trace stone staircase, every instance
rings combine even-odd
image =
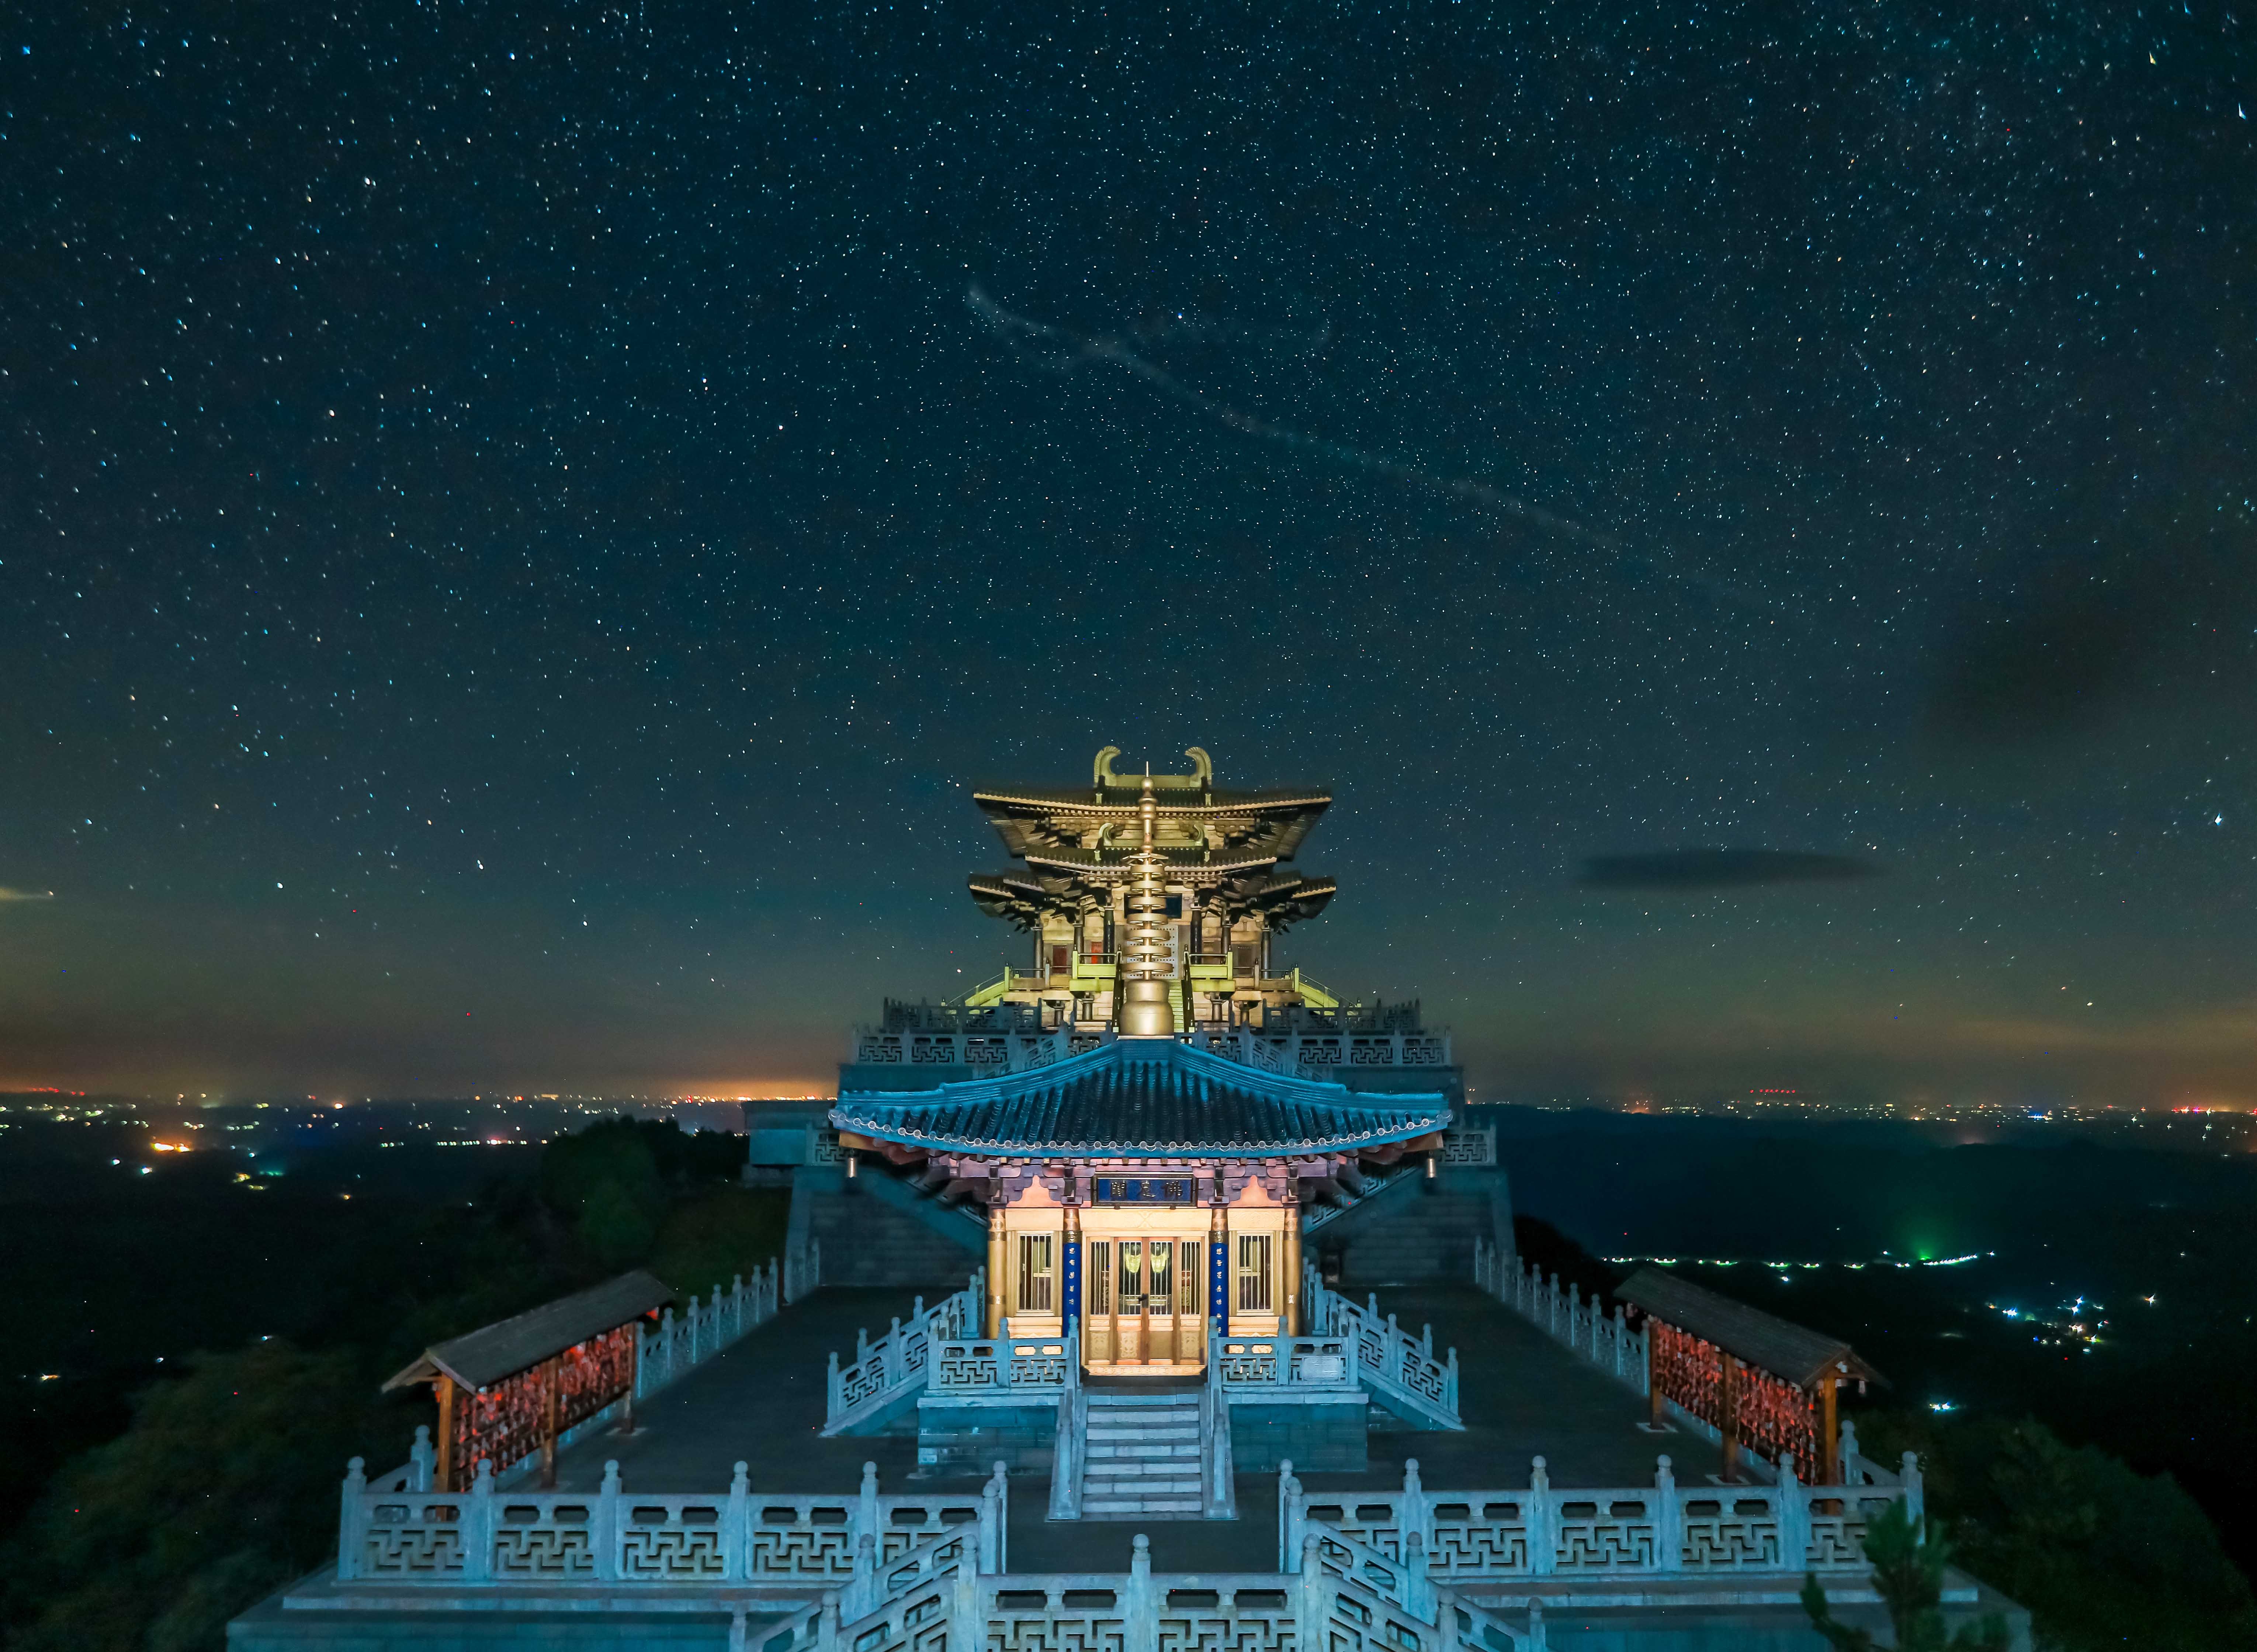
[[[1200,1394],[1195,1389],[1140,1393],[1092,1389],[1087,1395],[1087,1429],[1083,1470],[1082,1519],[1098,1521],[1201,1518]]]

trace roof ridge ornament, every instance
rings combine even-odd
[[[1144,779],[1149,779],[1155,788],[1166,791],[1188,790],[1208,794],[1213,790],[1213,764],[1208,753],[1199,746],[1185,748],[1185,755],[1191,759],[1194,768],[1189,774],[1153,773],[1149,760],[1145,766]],[[1107,745],[1096,753],[1093,767],[1093,787],[1101,802],[1103,791],[1134,789],[1138,783],[1138,776],[1120,774],[1113,766],[1113,759],[1121,755],[1119,746]]]

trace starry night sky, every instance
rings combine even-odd
[[[1339,799],[1301,862],[1343,893],[1279,953],[1340,990],[1424,998],[1484,1096],[1789,1084],[1842,1094],[2257,1099],[2257,673],[2252,29],[2218,6],[845,6],[117,5],[18,9],[0,40],[0,1083],[244,1093],[799,1089],[822,1082],[881,995],[952,995],[1026,954],[961,885],[1004,860],[966,794],[982,781],[1079,784],[1100,744],[1168,769],[1201,744],[1226,783],[1329,782]]]

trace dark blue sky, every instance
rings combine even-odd
[[[983,780],[1076,780],[1100,744],[1164,764],[1197,742],[1228,782],[1329,781],[1341,800],[1304,858],[1343,893],[1284,955],[1338,987],[1424,997],[1485,1091],[1752,1084],[2165,1099],[2257,1096],[2251,727],[2257,726],[2249,31],[2218,7],[1464,7],[759,8],[649,3],[606,8],[98,6],[20,12],[0,40],[0,1083],[327,1093],[783,1087],[819,1080],[881,994],[947,994],[1022,955],[961,889],[1001,858],[963,794]],[[1879,875],[1835,881],[1704,850],[1850,857]]]

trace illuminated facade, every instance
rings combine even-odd
[[[1076,1328],[1084,1365],[1093,1373],[1202,1370],[1212,1335],[1302,1331],[1303,1236],[1313,1213],[1352,1201],[1369,1175],[1439,1160],[1462,1094],[1447,1035],[1424,1028],[1416,1005],[1348,1005],[1298,971],[1274,971],[1273,938],[1327,905],[1335,886],[1291,865],[1330,797],[1320,787],[1218,788],[1206,753],[1193,749],[1189,774],[1119,775],[1111,746],[1098,754],[1088,788],[987,787],[973,794],[1019,867],[970,879],[973,900],[1031,937],[1031,957],[952,1005],[888,1004],[881,1024],[859,1030],[830,1120],[843,1154],[874,1157],[985,1218],[987,1332],[1060,1337]]]

